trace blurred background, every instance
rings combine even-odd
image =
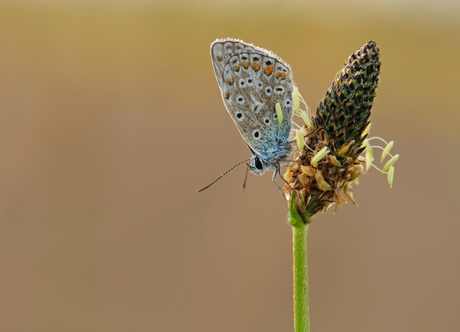
[[[456,1],[185,1],[91,1],[0,1],[0,326],[3,331],[293,331],[291,229],[287,221],[287,205],[271,181],[271,175],[249,177],[246,192],[241,192],[245,169],[239,167],[202,194],[195,192],[250,154],[223,105],[209,56],[210,43],[217,38],[235,37],[273,51],[292,66],[295,82],[313,111],[349,55],[371,40],[379,45],[382,63],[380,84],[372,115],[372,134],[396,142],[392,152],[399,153],[393,189],[375,168],[352,190],[359,206],[347,205],[333,214],[332,209],[313,218],[309,234],[310,307],[312,331],[457,331],[460,324],[460,237],[458,180],[459,106],[460,3]]]

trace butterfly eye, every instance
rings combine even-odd
[[[246,81],[243,79],[242,78],[239,82],[240,87],[242,88],[246,86]]]
[[[272,92],[272,88],[271,87],[267,87],[265,90],[265,92],[267,96],[271,96]]]
[[[238,105],[239,103],[240,105],[244,104],[245,100],[243,96],[242,95],[238,95],[237,98]]]
[[[255,166],[258,170],[262,170],[263,168],[263,166],[259,158],[257,156],[254,161],[255,162]]]
[[[256,129],[252,132],[252,136],[256,139],[258,140],[258,138],[259,140],[261,135],[260,130]]]
[[[264,121],[265,124],[269,125],[271,121],[270,120],[269,118],[265,118]]]
[[[289,106],[290,104],[291,106],[291,102],[288,98],[288,100],[286,100],[285,105]]]

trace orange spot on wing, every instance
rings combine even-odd
[[[273,66],[268,66],[264,68],[264,70],[265,74],[269,75],[273,72],[274,68]]]
[[[260,69],[261,65],[260,63],[254,63],[253,62],[252,67],[254,70],[254,71],[258,71]]]
[[[281,72],[277,72],[276,75],[277,79],[278,78],[282,75]]]
[[[236,72],[237,71],[238,72],[240,68],[239,64],[238,66],[237,64],[234,68]]]
[[[282,73],[281,75],[282,79],[286,79],[287,78],[287,74],[286,73]]]
[[[227,79],[227,83],[230,85],[233,85],[234,81],[235,80],[231,77]]]
[[[230,95],[229,91],[226,91],[225,94],[225,98],[228,99],[229,99]]]
[[[247,69],[249,65],[249,62],[242,62],[243,67]]]

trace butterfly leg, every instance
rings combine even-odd
[[[280,173],[280,170],[279,169],[276,171],[280,178],[284,181],[287,186],[289,186],[293,191],[293,189],[290,185],[284,178]]]
[[[277,184],[275,180],[277,175],[278,173],[279,175],[279,169],[277,169],[273,174],[272,180],[274,184],[275,184],[282,194],[284,198],[284,195],[282,190],[278,184]]]
[[[280,173],[280,167],[278,164],[278,168],[275,171],[273,175],[272,180],[278,188],[284,197],[286,197],[285,196],[282,190],[276,182],[275,180],[277,175],[284,181],[287,186],[289,186],[293,191],[293,189]]]

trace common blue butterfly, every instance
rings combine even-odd
[[[249,160],[248,169],[255,174],[262,174],[268,169],[274,169],[273,182],[280,171],[280,164],[289,154],[292,148],[289,140],[293,111],[293,99],[292,95],[294,86],[290,66],[276,55],[269,51],[235,39],[218,39],[211,44],[211,56],[215,74],[227,110],[253,155]],[[279,103],[282,117],[278,117],[276,110],[277,103]],[[210,185],[200,190],[207,189]]]

